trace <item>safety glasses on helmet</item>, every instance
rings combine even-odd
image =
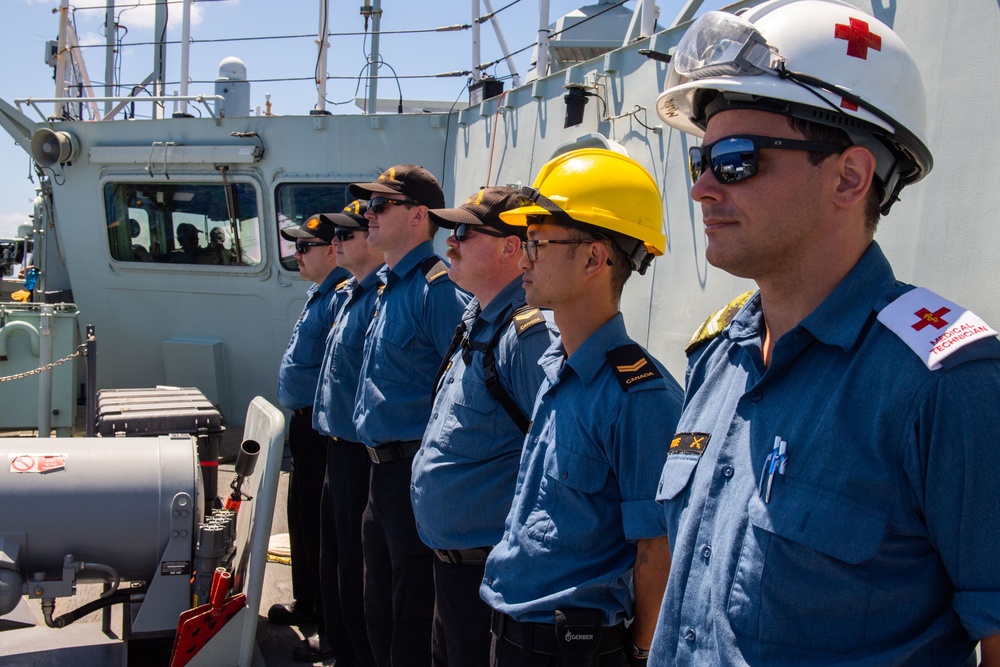
[[[462,223],[456,226],[451,236],[457,241],[461,243],[469,239],[472,233],[476,233],[497,238],[503,238],[505,235],[499,231],[481,226]]]
[[[696,181],[709,168],[719,183],[726,184],[736,183],[750,178],[758,173],[760,149],[773,149],[796,150],[826,153],[842,153],[848,146],[798,140],[751,135],[737,135],[723,138],[709,144],[689,148],[689,164],[692,180]]]
[[[400,206],[413,206],[420,205],[416,201],[404,199],[393,199],[385,197],[373,197],[368,204],[368,211],[376,215],[381,215],[385,210],[389,206],[395,205]]]
[[[301,255],[305,255],[311,247],[318,246],[327,246],[331,244],[325,242],[307,241],[301,241],[295,241],[295,251]]]

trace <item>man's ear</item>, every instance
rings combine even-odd
[[[871,151],[861,146],[854,145],[847,148],[838,157],[836,162],[837,168],[837,182],[834,192],[834,201],[837,206],[844,208],[848,208],[864,200],[873,183],[876,163],[875,158]]]

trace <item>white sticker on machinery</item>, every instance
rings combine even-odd
[[[10,454],[8,471],[11,473],[46,473],[53,472],[65,469],[67,454],[43,454],[33,453],[31,454]]]

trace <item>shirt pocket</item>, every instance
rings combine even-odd
[[[660,477],[655,500],[662,502],[674,499],[688,488],[691,479],[701,457],[695,455],[677,454],[668,454]]]
[[[535,509],[530,515],[534,536],[549,544],[558,543],[560,550],[580,550],[584,553],[600,542],[599,535],[607,529],[607,517],[599,510],[606,502],[600,495],[606,484],[610,468],[606,461],[590,458],[557,443],[545,459],[542,489]]]
[[[769,644],[814,649],[836,653],[849,653],[865,640],[870,602],[873,593],[872,576],[873,562],[886,533],[887,519],[836,494],[786,479],[768,505],[755,494],[751,496],[746,532],[729,598],[727,612],[737,634]]]
[[[375,339],[376,353],[373,357],[374,363],[371,368],[372,374],[376,377],[400,384],[412,384],[417,379],[400,369],[412,368],[412,362],[407,359],[407,350],[412,347],[416,333],[412,326],[387,320]]]
[[[454,455],[477,460],[485,460],[494,457],[494,450],[507,443],[497,441],[497,412],[500,405],[489,393],[486,387],[475,381],[466,382],[461,378],[455,378],[455,382],[462,382],[461,390],[450,395],[454,399],[451,403],[439,408],[448,410],[448,414],[444,422],[440,444],[441,449]]]

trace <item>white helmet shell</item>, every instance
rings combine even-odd
[[[854,138],[860,133],[879,136],[908,164],[901,164],[900,181],[911,184],[926,175],[933,163],[926,142],[926,97],[920,73],[902,40],[884,23],[853,6],[838,0],[771,0],[728,20],[756,33],[769,50],[756,47],[754,63],[740,62],[728,69],[712,64],[727,44],[720,43],[718,32],[704,35],[705,26],[713,26],[712,11],[697,20],[679,44],[668,75],[667,88],[657,99],[657,111],[663,122],[682,131],[703,137],[707,120],[696,93],[703,90],[723,91],[727,99],[747,100],[765,98],[790,103],[788,114],[845,129]],[[684,71],[691,63],[690,53],[701,67],[699,71]],[[812,107],[810,117],[802,112],[802,107]]]

